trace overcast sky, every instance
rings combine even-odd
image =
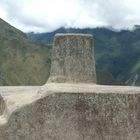
[[[104,26],[105,27],[112,27],[116,29],[118,29],[127,28],[132,29],[133,25],[140,24],[140,0],[0,0],[0,17],[8,22],[17,28],[25,32],[31,32],[29,31],[40,32],[47,32],[52,31],[60,27],[71,27],[80,28],[91,27],[91,28]]]

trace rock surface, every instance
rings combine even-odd
[[[93,39],[92,35],[86,34],[56,34],[55,36],[53,48],[52,53],[52,60],[50,76],[48,82],[69,83],[96,83],[96,79],[95,64],[93,56],[92,37]]]
[[[22,88],[23,92],[10,95],[8,94],[12,88],[7,92],[3,93],[7,99],[8,109],[10,111],[5,114],[6,123],[0,126],[0,140],[94,140],[139,140],[140,138],[140,88],[135,87],[105,86],[94,85],[86,84],[48,84],[41,87],[32,87],[32,91],[30,88]],[[2,124],[1,119],[0,120],[0,124]],[[13,89],[16,91],[16,88]]]
[[[3,114],[6,107],[5,101],[4,100],[2,96],[0,94],[0,116]]]

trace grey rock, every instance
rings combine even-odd
[[[2,96],[0,94],[0,117],[2,115],[6,107],[6,104]]]
[[[96,83],[96,79],[95,64],[93,56],[92,38],[93,39],[92,35],[86,34],[56,34],[55,36],[54,43],[52,51],[52,60],[50,76],[48,82],[69,83]]]
[[[29,93],[26,89],[26,87],[22,88],[25,94],[17,93],[13,95],[9,95],[8,93],[11,89],[4,95],[8,97],[7,98],[8,102],[14,102],[14,104],[8,106],[9,110],[8,114],[10,114],[8,118],[6,115],[7,122],[0,126],[0,140],[95,140],[139,140],[140,138],[140,88],[130,87],[101,86],[97,85],[83,84],[49,84],[37,88],[33,88]],[[18,90],[19,87],[16,87],[14,91]]]

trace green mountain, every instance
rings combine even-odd
[[[101,84],[113,84],[134,85],[140,85],[140,33],[140,27],[138,24],[132,31],[126,30],[118,31],[114,31],[110,29],[105,28],[101,28],[89,29],[91,28],[83,29],[78,29],[68,28],[70,29],[61,28],[53,32],[49,33],[43,33],[39,34],[29,33],[28,36],[35,41],[41,42],[47,44],[52,44],[52,42],[53,38],[56,33],[69,33],[67,32],[74,33],[88,33],[93,34],[94,38],[95,54],[96,61],[97,75],[98,83]]]
[[[50,66],[50,48],[49,48],[44,45],[35,43],[28,38],[24,33],[13,27],[1,19],[0,20],[0,85],[41,85],[45,83],[47,78],[48,78]]]
[[[140,86],[140,38],[139,40],[140,32],[140,27],[136,25],[133,31],[126,30],[118,31],[118,32],[108,29],[104,28],[86,29],[69,29],[61,28],[53,32],[49,33],[36,34],[32,33],[25,34],[7,23],[0,18],[0,85],[41,85],[45,83],[49,75],[50,67],[50,63],[51,49],[53,38],[56,33],[69,33],[67,32],[76,33],[88,33],[93,34],[94,38],[96,65],[97,76],[98,84],[132,85]]]

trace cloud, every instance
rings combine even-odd
[[[52,31],[60,27],[74,27],[79,28],[92,27],[90,28],[99,27],[106,26],[106,27],[110,26],[116,29],[128,28],[132,28],[134,24],[140,24],[140,10],[139,8],[140,4],[139,0],[116,0],[118,1],[110,0],[1,0],[0,3],[0,17],[12,24],[14,26],[20,29],[25,32],[33,31],[36,32],[47,32]]]

